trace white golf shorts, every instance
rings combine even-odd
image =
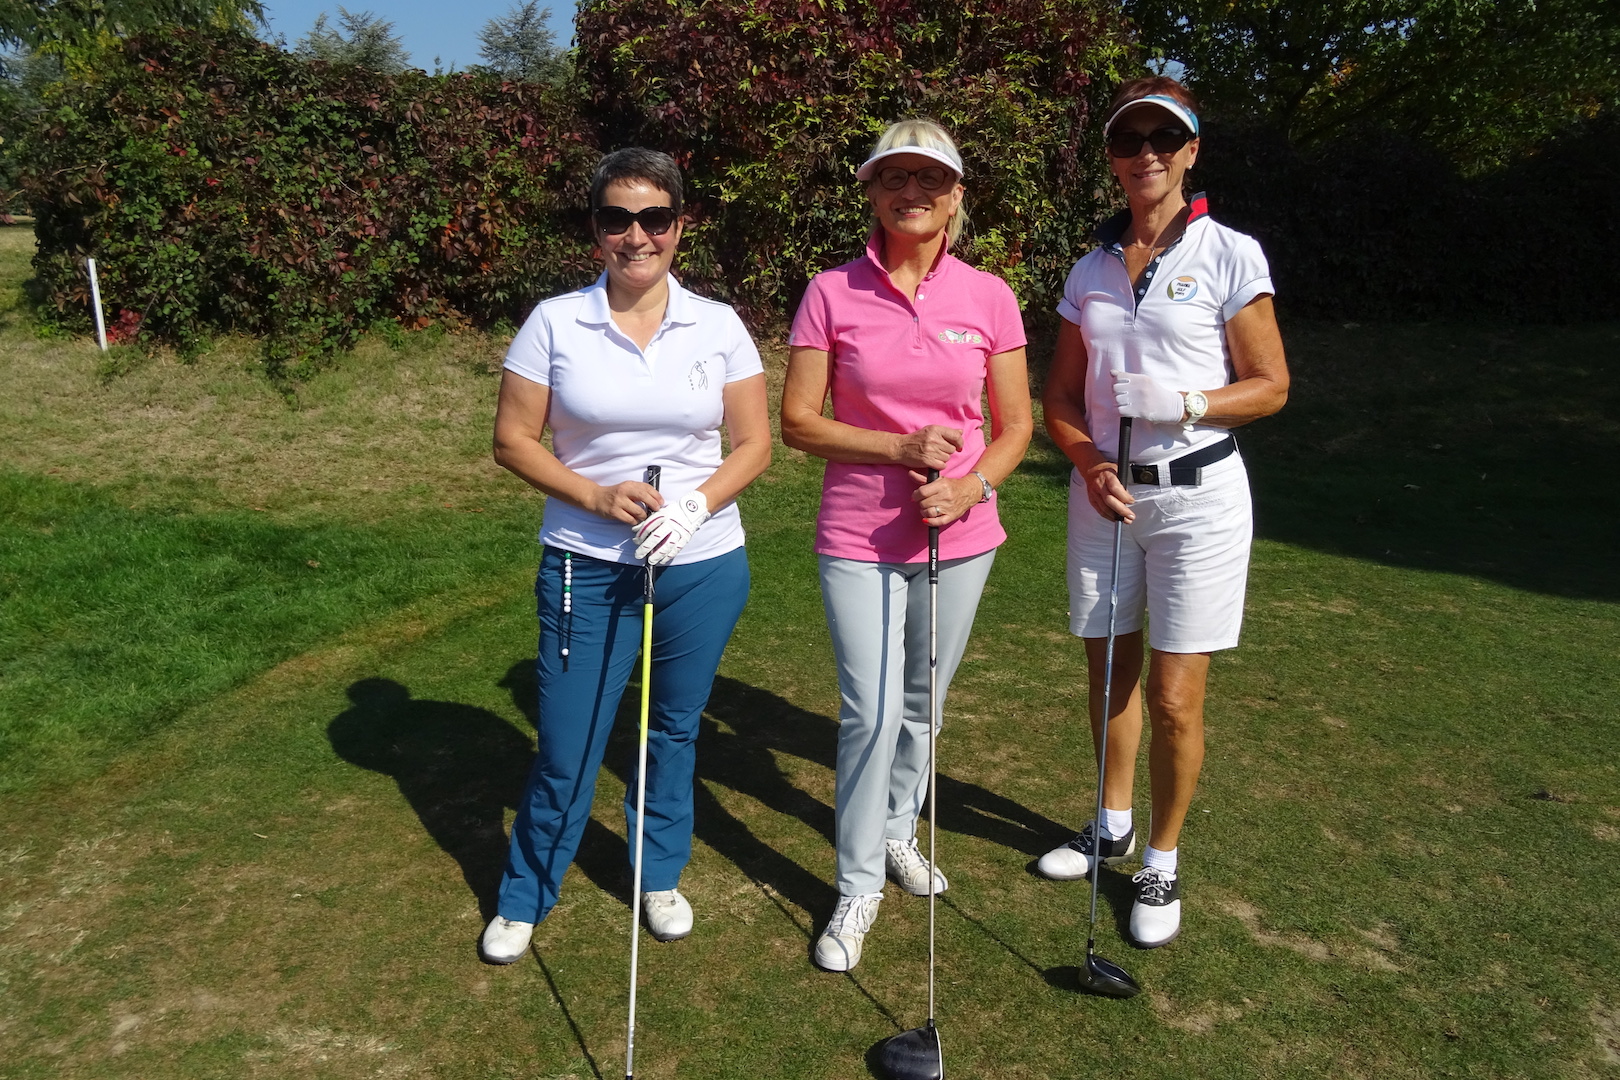
[[[1234,648],[1239,642],[1253,529],[1250,492],[1243,462],[1237,453],[1203,469],[1201,486],[1129,485],[1136,520],[1123,526],[1116,633],[1140,631],[1146,611],[1149,647],[1165,652],[1198,653]],[[1070,486],[1068,560],[1071,632],[1077,636],[1101,638],[1107,635],[1110,580],[1115,523],[1099,515],[1088,500],[1078,472],[1072,472]]]

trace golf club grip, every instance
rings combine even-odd
[[[644,481],[655,489],[659,491],[661,479],[661,466],[655,465],[648,465],[644,472]],[[653,577],[650,563],[645,563],[645,584],[644,595],[646,604],[651,604],[654,598],[653,585]]]
[[[938,583],[939,548],[940,526],[930,526],[928,530],[929,552],[929,583]],[[930,469],[927,474],[929,483],[936,482],[940,477],[940,471],[936,469]]]

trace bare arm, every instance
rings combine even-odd
[[[1080,328],[1064,318],[1060,323],[1056,349],[1043,394],[1044,421],[1049,436],[1076,467],[1084,480],[1089,501],[1099,514],[1108,519],[1134,520],[1134,514],[1129,507],[1134,501],[1117,475],[1117,467],[1095,443],[1089,430],[1085,410],[1088,359]]]
[[[731,501],[769,466],[772,453],[765,375],[761,374],[726,384],[723,389],[724,421],[732,448],[717,470],[697,489],[704,494],[711,512],[717,511]]]
[[[496,462],[550,497],[557,498],[608,519],[634,525],[664,504],[661,496],[653,486],[634,480],[605,488],[563,465],[541,442],[549,411],[550,388],[508,371],[503,371],[494,430],[494,457]]]
[[[1271,295],[1264,295],[1250,302],[1226,323],[1226,338],[1236,380],[1227,386],[1205,391],[1210,408],[1200,423],[1227,428],[1235,428],[1277,412],[1286,403],[1290,381]]]
[[[961,430],[932,424],[909,434],[874,431],[824,417],[822,411],[830,386],[831,358],[826,351],[798,345],[792,348],[784,387],[781,418],[784,444],[830,461],[846,463],[902,465],[915,469],[942,469],[953,452],[963,447]]]
[[[988,363],[987,387],[989,396],[992,441],[974,467],[995,487],[1000,485],[1015,469],[1024,456],[1033,432],[1033,417],[1028,385],[1026,349],[1021,348],[990,356]],[[983,498],[983,489],[977,477],[971,475],[961,478],[946,478],[920,487],[913,497],[920,503],[924,518],[930,525],[944,525],[962,516]],[[946,512],[936,517],[927,512],[939,507]],[[914,479],[924,483],[925,476],[914,473]]]

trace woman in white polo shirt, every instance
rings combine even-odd
[[[857,173],[877,221],[863,257],[815,276],[794,319],[782,410],[783,442],[827,459],[815,546],[841,690],[835,803],[838,904],[813,950],[817,964],[834,972],[854,968],[878,909],[885,873],[914,896],[947,886],[918,850],[914,835],[928,780],[928,527],[941,525],[937,679],[942,697],[962,656],[996,548],[1004,539],[993,490],[1020,462],[1033,430],[1021,314],[1008,285],[951,257],[947,249],[963,228],[963,163],[953,139],[932,121],[908,120],[889,127]],[[993,442],[986,443],[982,399],[987,389]],[[822,415],[830,394],[834,416]]]
[[[683,289],[670,272],[682,231],[682,180],[673,159],[658,152],[631,147],[605,156],[592,179],[590,220],[604,271],[593,286],[541,302],[514,339],[506,358],[495,426],[495,460],[547,495],[540,537],[544,549],[536,585],[540,630],[538,661],[538,753],[514,822],[496,913],[481,938],[480,954],[491,963],[512,963],[526,951],[535,925],[552,909],[589,815],[596,777],[620,698],[640,650],[644,559],[656,572],[642,901],[649,930],[661,941],[684,937],[693,929],[693,911],[676,887],[691,850],[695,739],[719,660],[746,600],[750,580],[735,497],[770,464],[770,435],[763,370],[755,345],[731,308]],[[661,467],[662,490],[643,481],[650,465]],[[636,829],[634,800],[626,793],[626,824]],[[721,426],[731,439],[731,454],[722,457]],[[549,427],[554,451],[541,441]]]
[[[1273,309],[1269,268],[1256,240],[1212,221],[1203,196],[1185,197],[1182,180],[1199,153],[1197,102],[1176,80],[1156,76],[1127,82],[1116,96],[1103,133],[1111,166],[1130,206],[1098,229],[1099,246],[1077,263],[1066,282],[1058,343],[1043,397],[1047,430],[1071,461],[1068,566],[1072,632],[1086,640],[1094,743],[1100,730],[1112,544],[1116,519],[1125,521],[1103,822],[1088,822],[1075,839],[1040,858],[1038,869],[1054,879],[1087,877],[1098,827],[1104,865],[1122,862],[1136,849],[1131,796],[1142,727],[1143,610],[1151,646],[1146,695],[1151,731],[1149,762],[1152,818],[1130,922],[1132,940],[1146,949],[1168,943],[1180,932],[1179,838],[1204,757],[1203,706],[1211,654],[1238,644],[1252,531],[1247,475],[1229,430],[1278,411],[1287,399],[1288,374]],[[1115,475],[1121,415],[1134,418],[1128,478]]]

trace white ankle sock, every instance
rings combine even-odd
[[[1143,862],[1144,867],[1151,867],[1174,875],[1177,871],[1178,849],[1162,851],[1150,845],[1144,849]]]
[[[1103,819],[1101,825],[1103,836],[1108,839],[1122,839],[1132,829],[1132,810],[1128,808],[1123,810],[1110,809],[1105,807],[1103,811]]]

